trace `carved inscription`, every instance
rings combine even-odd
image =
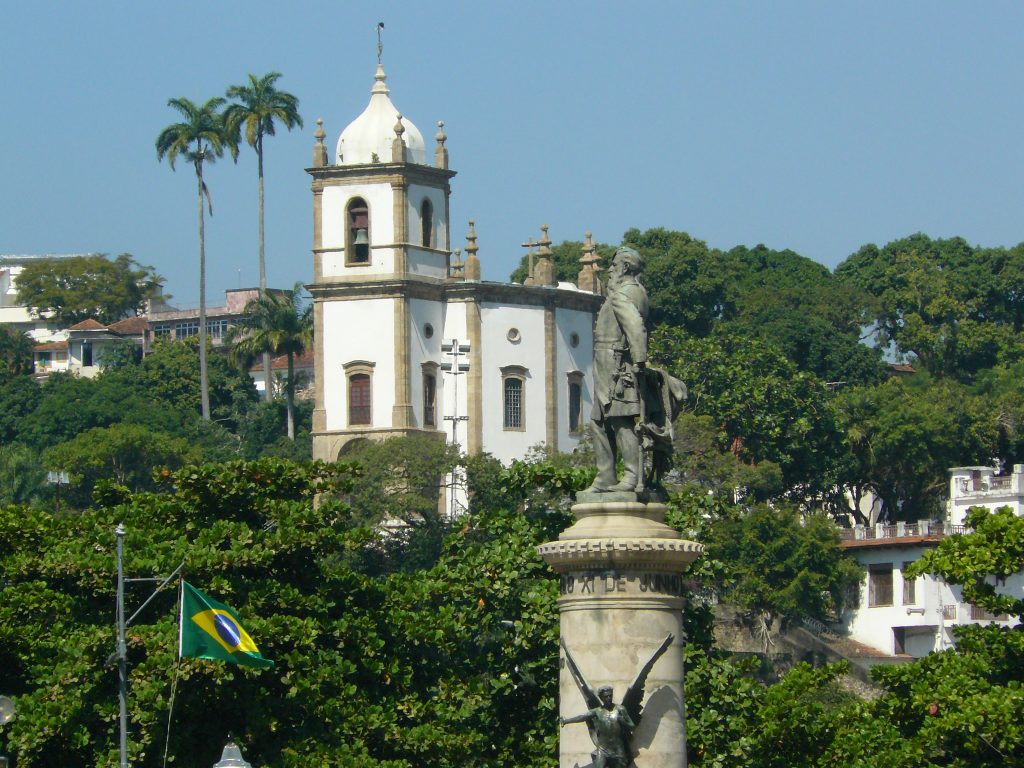
[[[631,595],[646,594],[665,595],[675,597],[684,596],[685,590],[684,580],[679,574],[635,572],[600,572],[590,573],[562,574],[560,578],[559,593],[564,596],[569,595],[587,596],[613,594]]]

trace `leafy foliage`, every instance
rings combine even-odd
[[[111,260],[101,254],[57,259],[40,259],[26,264],[17,279],[18,300],[38,315],[45,315],[61,326],[70,326],[91,317],[106,325],[132,315],[143,314],[148,299],[159,294],[163,279],[149,267],[140,265],[130,254],[124,253]]]
[[[4,327],[0,325],[0,376],[4,379],[11,377],[29,374],[33,371],[33,346],[31,338],[26,334]]]

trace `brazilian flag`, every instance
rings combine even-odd
[[[179,628],[179,656],[224,661],[259,668],[272,667],[274,662],[261,656],[255,643],[243,627],[237,615],[232,609],[210,597],[182,580],[182,598]]]

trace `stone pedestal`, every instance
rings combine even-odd
[[[555,541],[538,546],[538,553],[560,576],[560,633],[583,675],[595,690],[602,685],[612,685],[616,704],[670,632],[676,638],[666,653],[656,662],[647,679],[642,718],[632,741],[637,768],[686,768],[682,649],[682,619],[683,593],[681,573],[702,551],[700,544],[682,539],[679,533],[664,524],[665,504],[628,500],[606,500],[611,494],[600,494],[601,501],[584,500],[571,508],[578,521]],[[587,768],[594,747],[585,724],[564,725],[560,735],[560,768]],[[560,658],[560,713],[563,718],[578,715],[588,709],[566,665],[563,651]]]

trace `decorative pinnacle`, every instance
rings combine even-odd
[[[469,231],[466,236],[467,244],[465,249],[467,253],[473,256],[478,252],[479,248],[477,244],[477,234],[475,231],[475,220],[469,220]]]
[[[378,41],[377,46],[377,51],[378,65],[381,65],[382,61],[383,44],[382,41],[382,34],[381,34],[385,27],[384,22],[380,20],[376,27],[377,37]]]
[[[396,117],[397,122],[394,127],[394,131],[396,135],[400,138],[405,131],[404,126],[402,122],[402,116],[399,112]]]
[[[542,238],[538,241],[539,253],[542,253],[546,255],[551,253],[550,249],[551,241],[548,235],[549,226],[547,224],[543,224],[540,228],[542,233]]]
[[[322,144],[326,136],[326,134],[323,128],[323,119],[319,117],[316,121],[317,128],[314,133],[314,136],[318,142]]]
[[[585,265],[592,264],[597,261],[596,252],[596,246],[593,241],[591,232],[587,231],[585,234],[585,240],[583,248],[583,255],[580,260],[581,263]]]
[[[439,144],[443,145],[447,138],[447,137],[444,131],[444,121],[437,121],[438,131],[435,138]]]

